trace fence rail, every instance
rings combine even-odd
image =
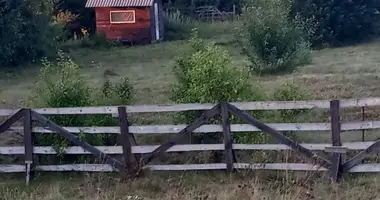
[[[7,109],[0,110],[0,116],[9,117],[7,121],[0,125],[0,134],[6,131],[24,133],[24,146],[14,146],[0,147],[0,155],[25,155],[25,165],[0,165],[0,172],[7,173],[17,172],[44,171],[85,171],[110,172],[137,169],[166,170],[199,170],[222,169],[230,171],[234,169],[301,170],[332,171],[331,179],[336,179],[346,172],[380,172],[380,164],[358,164],[365,158],[376,151],[380,141],[341,143],[340,136],[342,131],[380,129],[380,121],[340,122],[339,109],[346,108],[380,106],[380,98],[367,98],[365,99],[351,99],[330,101],[326,100],[302,101],[243,102],[237,103],[164,105],[147,105],[67,108]],[[50,146],[35,146],[31,137],[37,133],[62,135],[76,145],[63,150],[65,154],[78,155],[86,155],[93,154],[106,164],[37,165],[33,166],[33,155],[53,155],[58,153]],[[264,124],[243,111],[245,110],[315,109],[330,109],[332,122],[324,123],[274,123]],[[265,163],[257,164],[239,163],[236,159],[234,150],[270,150],[274,151],[291,150],[302,154],[315,163]],[[188,125],[129,125],[126,113],[181,112],[179,111],[204,111],[201,116]],[[172,165],[149,165],[150,161],[166,152],[189,152],[192,151],[225,151],[226,159],[225,163]],[[43,115],[77,115],[80,114],[111,114],[119,117],[120,126],[106,127],[61,127],[48,119]],[[333,143],[298,143],[284,136],[280,131],[303,131],[307,132],[316,131],[332,131]],[[282,144],[234,144],[231,138],[231,133],[240,133],[255,132],[266,132]],[[103,134],[121,134],[122,142],[120,146],[93,146],[79,139],[78,133]],[[178,144],[189,133],[216,133],[223,134],[224,144]],[[133,134],[169,134],[176,134],[168,143],[160,145],[137,145]],[[342,164],[342,153],[355,150],[364,150],[356,156]],[[230,124],[230,115],[234,115],[248,122],[248,124]],[[317,155],[314,151],[333,152],[334,156],[332,160]],[[205,124],[212,119],[219,114],[223,120],[223,124]],[[24,126],[12,126],[16,121],[22,119]],[[123,160],[115,159],[110,155],[123,155]],[[41,125],[32,127],[32,121],[37,121]],[[137,154],[146,155],[137,160]]]
[[[301,163],[260,163],[256,164],[244,163],[234,163],[233,166],[234,169],[266,170],[277,170],[300,171],[328,171],[328,169],[314,165]],[[119,172],[119,170],[111,165],[107,164],[70,164],[68,165],[49,165],[35,166],[35,171],[56,172]],[[143,167],[153,171],[178,171],[201,170],[226,170],[227,165],[223,163],[214,163],[210,164],[187,164],[179,165],[181,164],[171,165],[149,165]],[[352,168],[347,172],[351,173],[375,173],[380,171],[380,164],[359,164]],[[22,173],[26,171],[26,167],[23,165],[0,165],[0,173]]]
[[[182,145],[174,145],[165,152],[178,152],[201,151],[225,150],[224,144],[186,144]],[[232,150],[275,150],[277,151],[282,150],[292,150],[289,146],[281,144],[232,144]],[[12,147],[0,147],[0,155],[23,155],[26,149],[22,146],[14,146]],[[361,150],[366,149],[370,146],[376,142],[348,142],[341,145],[350,150]],[[132,146],[132,154],[144,154],[151,153],[161,145],[143,145],[141,146]],[[107,154],[118,155],[123,154],[122,146],[94,146],[99,150]],[[300,143],[300,145],[310,150],[317,151],[324,151],[328,147],[332,147],[332,145],[327,143]],[[34,146],[33,152],[34,154],[51,155],[58,154],[51,146]],[[85,151],[82,147],[78,146],[72,146],[63,150],[64,154],[76,154],[80,155],[91,154],[91,152]]]
[[[331,131],[330,123],[269,123],[267,125],[279,131]],[[147,125],[143,126],[129,126],[129,132],[135,134],[160,134],[177,133],[186,127],[186,125]],[[116,134],[120,134],[120,127],[113,126],[115,127],[61,127],[72,133],[78,133],[101,134],[105,133]],[[380,121],[366,121],[362,122],[353,122],[341,123],[341,130],[344,131],[367,130],[380,128]],[[257,132],[261,130],[249,124],[231,124],[231,132]],[[209,133],[222,132],[223,130],[222,125],[203,125],[193,131],[195,133]],[[47,128],[41,127],[35,127],[31,130],[35,133],[54,133],[53,131]],[[24,131],[22,127],[13,127],[9,129],[11,131],[20,132]]]
[[[253,102],[244,102],[230,103],[234,106],[241,110],[273,110],[296,109],[312,109],[316,108],[325,109],[330,109],[330,100],[311,100],[309,101],[275,101]],[[142,113],[165,112],[196,111],[199,110],[208,110],[217,104],[169,104],[167,105],[147,105],[125,106],[127,113]],[[85,107],[51,108],[38,108],[32,110],[43,115],[70,115],[93,114],[118,114],[118,106],[106,106],[102,107]],[[367,98],[363,99],[350,99],[340,100],[340,108],[368,107],[373,106],[380,106],[380,98]],[[0,116],[10,116],[16,113],[20,109],[0,109]]]

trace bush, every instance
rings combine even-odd
[[[43,59],[44,68],[41,70],[40,77],[35,89],[30,97],[28,106],[35,107],[77,107],[101,105],[119,105],[122,103],[129,104],[132,98],[133,88],[130,84],[127,78],[123,78],[121,82],[108,84],[107,88],[91,88],[80,74],[79,66],[61,52],[59,52],[57,62],[53,62]],[[63,115],[49,117],[49,119],[62,126],[107,126],[118,125],[118,120],[107,115]],[[70,145],[69,141],[57,134],[39,134],[36,141],[40,145],[52,145],[58,153]],[[95,134],[80,134],[85,141],[93,145],[104,145],[106,141],[115,140],[115,135],[110,139],[107,135]]]
[[[293,16],[298,14],[307,19],[313,19],[317,21],[317,28],[315,34],[312,39],[314,45],[325,45],[325,43],[332,45],[341,45],[343,44],[359,42],[370,39],[379,34],[380,16],[378,12],[380,5],[377,0],[364,0],[346,1],[326,0],[322,1],[318,0],[295,0],[295,3],[293,7]]]
[[[60,46],[61,49],[66,50],[80,48],[88,48],[95,49],[93,48],[100,49],[106,49],[118,46],[120,46],[122,42],[109,40],[106,37],[105,33],[101,32],[103,33],[96,33],[91,36],[87,35],[85,35],[81,38],[75,37],[71,39],[66,41],[62,44]]]
[[[290,72],[294,70],[299,66],[310,62],[311,58],[311,51],[305,30],[311,30],[312,26],[305,27],[305,23],[297,18],[292,21],[289,17],[290,10],[288,5],[282,0],[275,0],[271,1],[261,0],[252,1],[245,9],[243,13],[243,18],[244,24],[242,30],[239,31],[238,40],[242,47],[244,52],[249,58],[252,64],[251,68],[258,73],[269,73]]]
[[[186,53],[176,60],[176,64],[174,69],[178,82],[178,84],[174,86],[171,99],[176,103],[217,103],[223,101],[228,102],[263,100],[263,95],[259,87],[254,89],[250,82],[249,72],[231,66],[231,59],[228,53],[220,47],[210,44],[205,44],[203,40],[199,39],[196,30],[192,30],[192,35],[189,41],[191,47],[190,51]],[[193,112],[182,113],[182,123],[184,122],[188,123],[195,119],[197,113]],[[214,140],[220,140],[221,133],[216,133]],[[263,135],[257,134],[250,134],[254,137],[260,137]],[[207,135],[201,135],[200,140],[204,140]]]

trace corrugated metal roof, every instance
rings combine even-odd
[[[149,7],[153,5],[153,0],[87,0],[86,5],[86,7]]]

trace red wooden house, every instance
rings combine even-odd
[[[96,18],[96,32],[99,33],[103,32],[106,36],[107,39],[135,42],[150,41],[148,42],[162,40],[164,35],[163,28],[163,9],[161,0],[87,0],[86,7],[91,8],[95,8]]]

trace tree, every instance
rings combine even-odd
[[[48,52],[54,45],[52,38],[47,36],[50,34],[50,16],[46,15],[42,10],[41,4],[37,4],[36,1],[30,0],[0,0],[0,66],[16,65],[26,61],[31,61]]]
[[[87,0],[57,0],[57,4],[55,9],[55,13],[68,11],[73,14],[78,15],[78,17],[73,23],[69,24],[67,28],[72,32],[79,34],[81,33],[81,28],[84,27],[90,32],[88,33],[94,33],[95,31],[95,13],[93,9],[91,8],[86,8],[85,5]]]

